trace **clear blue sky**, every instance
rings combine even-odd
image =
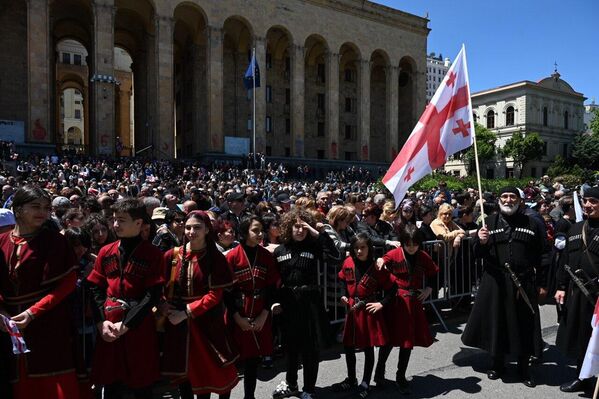
[[[587,103],[594,98],[599,104],[599,0],[509,0],[497,1],[461,0],[373,0],[378,3],[420,16],[429,15],[428,52],[442,53],[453,60],[463,42],[466,46],[471,86],[473,92],[523,80],[536,81],[551,74],[557,61],[559,74],[576,90],[588,98]]]

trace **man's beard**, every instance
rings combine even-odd
[[[518,204],[510,205],[505,205],[500,203],[499,205],[501,213],[507,216],[511,216],[515,214],[517,212],[518,208]]]

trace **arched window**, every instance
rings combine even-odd
[[[513,126],[514,124],[514,107],[511,106],[507,108],[506,113],[506,126]]]
[[[543,126],[548,126],[548,111],[547,107],[543,107]]]
[[[564,129],[568,129],[569,127],[568,122],[568,118],[569,116],[568,111],[565,111],[564,114]]]
[[[487,113],[487,128],[491,129],[495,127],[494,118],[495,120],[495,115],[493,110],[489,110]]]

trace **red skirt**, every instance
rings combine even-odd
[[[245,360],[247,359],[271,355],[273,351],[272,322],[270,314],[260,332],[244,331],[232,320],[230,321],[234,340],[240,354],[240,360]]]
[[[111,384],[120,382],[129,388],[137,389],[150,386],[160,378],[158,340],[155,325],[155,319],[150,313],[138,327],[130,330],[114,342],[106,342],[98,335],[92,366],[91,379],[93,383],[101,385]]]
[[[397,293],[397,295],[391,303],[384,308],[387,324],[389,331],[389,344],[395,347],[410,349],[415,346],[428,347],[433,344],[433,339],[430,330],[429,324],[424,311],[423,305],[416,297],[407,295],[410,292],[400,288]]]
[[[343,341],[344,346],[347,346],[361,349],[369,347],[388,345],[388,330],[384,318],[383,310],[373,314],[368,313],[364,308],[360,310],[347,312],[344,328]],[[353,305],[353,299],[350,299],[350,305]]]
[[[55,399],[79,399],[79,388],[75,370],[67,373],[43,377],[28,377],[26,368],[24,355],[19,358],[19,381],[13,384],[13,393],[14,399],[30,399],[34,398]]]
[[[237,384],[239,380],[236,367],[233,363],[223,367],[216,361],[207,346],[208,345],[204,336],[198,328],[189,328],[189,350],[187,354],[188,374],[188,378],[191,384],[193,392],[198,395],[209,393],[224,394],[230,392]]]

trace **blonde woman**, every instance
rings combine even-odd
[[[453,251],[460,247],[462,239],[465,237],[465,233],[452,219],[453,207],[445,202],[439,208],[437,218],[431,222],[430,227],[438,240],[444,241],[447,245],[447,249],[446,253],[449,269],[452,270],[454,266]],[[445,281],[445,268],[441,267],[440,270],[438,283]],[[439,284],[435,284],[438,286],[433,287],[433,298],[435,298],[439,291]],[[440,264],[446,263],[442,254],[439,260]],[[448,272],[451,279],[454,280],[453,275],[457,273]]]
[[[458,226],[452,219],[453,208],[451,205],[444,203],[439,208],[437,218],[432,221],[430,226],[432,230],[436,235],[437,239],[445,241],[448,245],[448,252],[450,256],[454,248],[460,247],[461,241],[465,235],[465,231]]]
[[[392,226],[397,216],[395,202],[391,200],[386,202],[385,202],[382,208],[383,211],[380,217],[380,220],[390,223]]]

